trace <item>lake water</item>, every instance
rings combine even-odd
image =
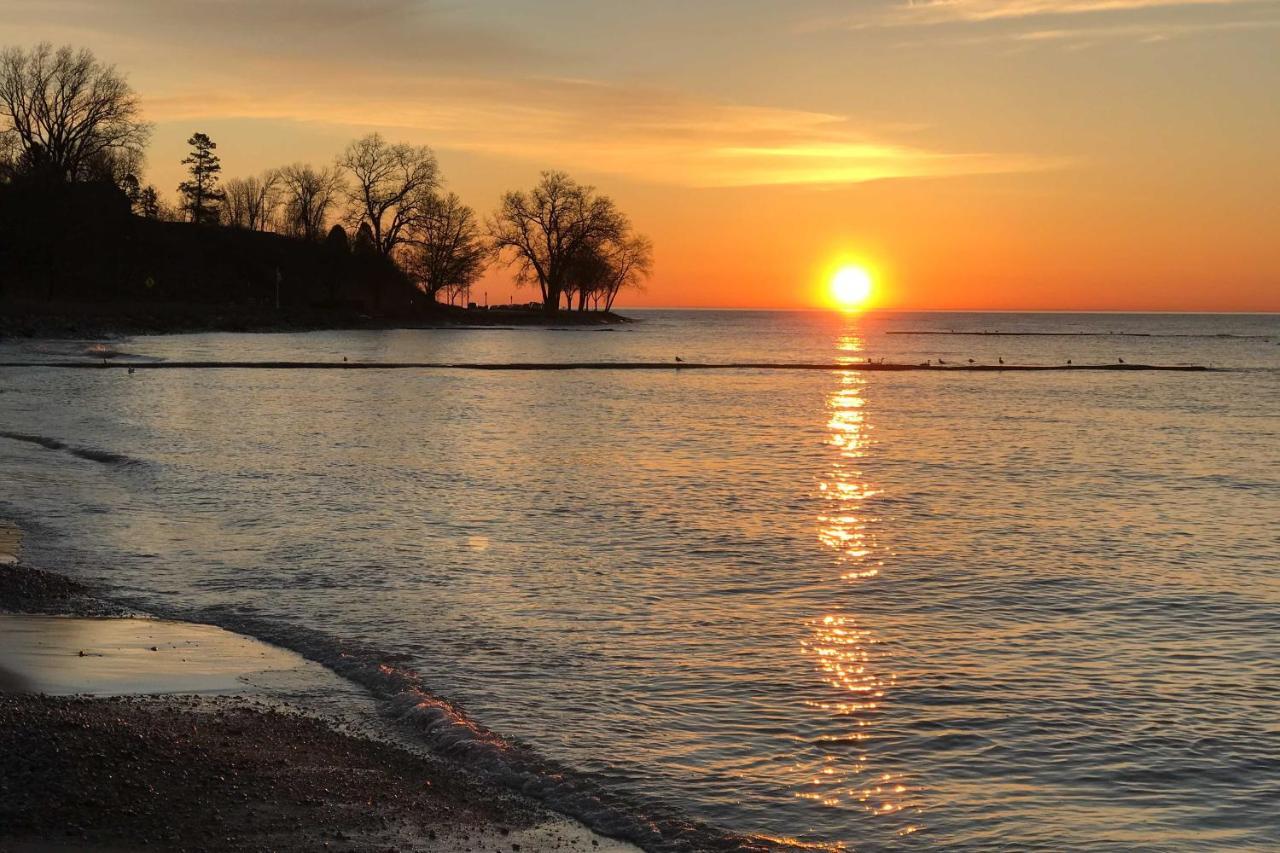
[[[850,371],[475,372],[443,369],[382,371],[0,369],[0,431],[55,440],[62,448],[0,438],[0,510],[28,527],[30,561],[102,583],[155,613],[210,620],[295,647],[366,682],[428,739],[586,819],[659,850],[811,845],[862,850],[1260,850],[1280,847],[1280,317],[1231,315],[877,314],[646,311],[639,323],[608,331],[464,330],[140,337],[116,345],[135,360],[568,361],[893,361],[1213,364],[1224,372],[875,373]],[[0,360],[79,358],[88,343],[3,342]],[[1027,337],[899,334],[951,330],[1070,333]]]

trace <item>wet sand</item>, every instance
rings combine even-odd
[[[0,521],[0,566],[17,564],[20,553],[21,533],[19,528],[6,522]]]
[[[489,789],[439,765],[392,746],[340,733],[316,718],[282,713],[241,698],[63,698],[32,695],[0,695],[0,848],[7,850],[119,850],[404,851],[558,851],[627,849],[505,793]]]
[[[355,685],[292,652],[212,626],[140,618],[55,615],[69,613],[100,614],[113,610],[73,580],[18,564],[0,570],[0,678],[0,851],[138,850],[387,851],[634,851],[638,848],[600,836],[526,798],[478,778],[449,760],[368,735],[357,723],[325,717],[323,704],[346,708],[373,703]],[[301,697],[302,705],[280,700],[283,696]]]
[[[266,673],[287,673],[323,679],[323,669],[291,652],[212,626],[141,618],[87,617],[0,613],[0,648],[4,649],[0,672],[12,684],[20,684],[25,692],[58,695],[121,696],[139,694],[231,694],[244,692],[249,678]]]

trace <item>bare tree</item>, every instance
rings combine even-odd
[[[223,207],[223,220],[225,224],[250,230],[262,231],[269,229],[279,203],[279,172],[269,169],[261,175],[228,180],[224,186],[225,200]]]
[[[503,196],[499,210],[489,223],[489,232],[495,252],[505,253],[508,265],[515,264],[517,282],[539,284],[545,311],[555,312],[568,285],[574,262],[592,245],[603,245],[620,239],[628,223],[609,197],[597,195],[593,187],[578,184],[563,172],[547,171],[531,192],[509,192]]]
[[[610,274],[606,281],[606,286],[597,297],[605,311],[610,311],[620,290],[628,288],[642,289],[642,282],[651,275],[653,263],[653,245],[651,240],[643,235],[631,234],[607,248],[606,253]]]
[[[338,166],[350,174],[353,180],[347,196],[352,207],[350,225],[357,230],[362,223],[368,225],[375,248],[383,256],[390,257],[406,237],[406,231],[430,201],[439,184],[439,174],[435,156],[428,147],[387,143],[380,134],[374,133],[351,143],[337,161]]]
[[[6,182],[11,180],[18,174],[21,157],[21,149],[17,134],[11,130],[0,130],[0,182]]]
[[[308,240],[319,240],[324,235],[329,213],[337,201],[343,183],[341,175],[337,169],[317,169],[309,165],[295,164],[278,171],[283,207],[283,224],[286,232]]]
[[[474,211],[463,203],[455,193],[443,196],[433,196],[426,202],[408,234],[408,247],[405,257],[406,271],[417,280],[428,297],[433,300],[443,291],[452,303],[456,295],[472,285],[482,275],[491,252],[484,241]]]
[[[620,290],[630,287],[639,287],[652,269],[652,242],[646,237],[628,232],[615,239],[586,246],[570,262],[565,285],[566,309],[572,310],[575,304],[578,311],[585,311],[589,306],[595,310],[610,310]]]
[[[17,138],[20,165],[26,169],[49,172],[69,181],[87,180],[89,168],[103,157],[140,156],[150,133],[150,126],[139,119],[139,100],[122,75],[112,66],[101,64],[87,48],[75,51],[67,45],[56,50],[47,42],[27,51],[13,46],[0,53],[0,133],[11,133]]]

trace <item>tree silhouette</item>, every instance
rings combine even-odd
[[[282,195],[284,228],[289,234],[308,240],[320,240],[323,235],[328,216],[336,201],[342,184],[341,174],[335,169],[316,169],[309,165],[295,164],[283,168],[278,171]]]
[[[144,218],[153,220],[160,219],[162,215],[162,206],[155,187],[148,184],[139,191],[138,198],[134,205],[134,212]]]
[[[610,311],[620,290],[625,288],[642,289],[642,283],[652,273],[653,257],[653,245],[651,240],[644,235],[632,234],[608,247],[605,252],[609,270],[603,290],[597,291],[596,300],[605,311]]]
[[[196,132],[187,142],[194,150],[181,162],[188,167],[190,179],[181,183],[178,188],[184,199],[183,207],[191,222],[198,224],[212,224],[218,221],[220,204],[226,196],[218,186],[218,178],[221,168],[218,156],[213,153],[217,146],[207,134]]]
[[[434,196],[424,207],[411,232],[405,260],[406,270],[420,285],[428,297],[435,301],[439,293],[445,292],[451,303],[455,296],[469,287],[482,275],[491,251],[483,240],[474,211],[463,203],[455,193],[444,196]]]
[[[270,226],[279,205],[279,174],[274,170],[268,170],[259,177],[237,178],[228,180],[224,186],[225,200],[222,211],[224,223],[231,226],[260,231],[267,230]]]
[[[557,311],[562,296],[569,285],[573,264],[592,246],[602,246],[621,239],[629,225],[610,198],[597,194],[593,187],[580,185],[563,172],[546,171],[531,192],[509,192],[503,196],[498,211],[489,223],[489,232],[495,252],[506,255],[507,265],[516,265],[516,278],[519,283],[537,282],[545,310],[550,313]]]
[[[139,120],[139,103],[136,94],[113,66],[101,64],[87,48],[75,51],[67,45],[56,50],[48,43],[41,43],[29,51],[13,47],[0,52],[0,135],[9,136],[19,151],[14,164],[25,172],[45,172],[68,182],[95,179],[90,170],[108,159],[125,159],[139,163],[151,126]]]
[[[405,231],[420,214],[439,184],[438,168],[434,155],[429,148],[387,143],[380,134],[374,133],[351,143],[337,161],[337,165],[351,175],[353,180],[348,197],[353,209],[349,225],[358,230],[362,224],[368,226],[373,244],[379,254],[389,258],[405,238]]]

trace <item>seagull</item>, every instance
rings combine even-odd
[[[679,363],[683,363],[684,361],[685,360],[678,356],[675,356],[675,362]]]

